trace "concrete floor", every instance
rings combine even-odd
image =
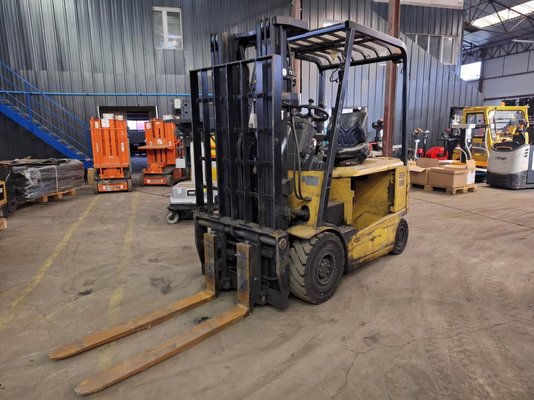
[[[285,313],[269,307],[257,308],[251,316],[188,351],[97,395],[95,399],[384,399],[534,399],[534,201],[534,191],[507,191],[481,187],[478,192],[453,196],[438,193],[412,192],[409,219],[411,234],[406,252],[399,256],[386,256],[345,277],[333,299],[322,305],[314,307],[294,299]],[[145,188],[141,191],[94,196],[87,187],[74,197],[21,209],[9,218],[9,229],[0,235],[0,399],[77,399],[72,389],[86,377],[184,330],[200,318],[215,315],[234,303],[231,293],[224,293],[219,300],[149,330],[65,361],[50,362],[46,354],[58,345],[112,323],[123,321],[201,289],[203,285],[193,241],[193,224],[190,220],[171,227],[163,222],[168,188]]]

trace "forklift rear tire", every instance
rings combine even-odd
[[[132,192],[133,188],[133,182],[131,178],[130,177],[127,181],[127,190],[128,192]]]
[[[94,194],[98,194],[99,193],[98,188],[98,183],[95,179],[95,181],[93,181],[93,192]]]
[[[290,289],[293,295],[307,302],[314,304],[319,304],[324,302],[330,298],[336,290],[343,274],[345,262],[345,253],[343,245],[338,236],[333,233],[325,232],[318,235],[309,240],[298,239],[294,241],[289,253],[290,257]]]
[[[178,212],[170,211],[166,214],[166,222],[169,224],[176,224],[179,222],[180,218],[180,216]]]
[[[399,223],[397,227],[395,239],[394,247],[390,254],[396,255],[401,254],[404,250],[407,244],[408,239],[409,235],[409,229],[407,221],[403,218]]]

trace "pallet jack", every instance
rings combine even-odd
[[[534,188],[534,140],[529,136],[528,127],[529,127],[528,120],[524,120],[519,123],[518,127],[511,135],[510,140],[494,143],[490,150],[490,156],[488,162],[487,176],[486,183],[492,186],[510,189],[528,189]]]
[[[272,17],[259,22],[255,31],[238,34],[220,33],[211,37],[212,66],[190,72],[196,205],[195,220],[195,242],[207,288],[192,296],[120,325],[94,333],[51,352],[50,359],[62,359],[151,327],[214,299],[220,290],[236,290],[237,303],[233,308],[81,382],[75,390],[80,395],[95,393],[180,353],[245,317],[257,305],[271,305],[282,310],[288,307],[290,294],[312,304],[323,303],[333,296],[345,272],[387,254],[401,254],[407,245],[409,230],[404,216],[407,212],[409,176],[407,157],[406,113],[407,103],[407,52],[403,41],[350,21],[309,31],[305,22],[288,17]],[[403,65],[401,121],[398,127],[401,143],[400,158],[382,157],[366,158],[367,142],[361,112],[343,113],[352,68],[388,61]],[[300,95],[292,91],[294,75],[290,61],[292,57],[318,67],[317,103],[299,104]],[[328,74],[337,70],[339,79],[331,84],[337,93],[331,116],[324,107]],[[211,148],[213,134],[216,148],[213,159]],[[329,120],[326,134],[323,126]]]
[[[174,122],[169,122],[158,119],[153,119],[152,121],[145,123],[145,131],[146,145],[138,147],[142,150],[146,150],[148,167],[143,169],[143,173],[141,181],[142,185],[160,185],[173,186],[176,182],[185,178],[184,168],[176,168],[176,160],[183,157],[184,150],[183,141],[177,138],[176,131],[177,127]]]
[[[117,119],[104,119],[92,118],[90,122],[91,136],[95,173],[94,177],[93,190],[95,194],[106,192],[127,191],[131,192],[133,188],[130,169],[130,155],[128,134],[126,121]]]

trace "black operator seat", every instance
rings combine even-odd
[[[367,141],[367,111],[355,109],[353,112],[341,114],[338,127],[338,135],[336,156],[335,157],[336,165],[352,165],[361,164],[367,157],[370,153],[369,147]],[[329,133],[331,130],[332,118],[329,123],[328,129]]]

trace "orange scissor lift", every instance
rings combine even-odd
[[[143,169],[142,183],[145,185],[162,185],[173,186],[176,181],[183,178],[183,170],[176,168],[176,160],[180,155],[179,146],[181,142],[175,135],[176,126],[174,122],[165,122],[160,119],[153,119],[152,121],[145,123],[145,131],[146,145],[138,148],[146,151],[148,167]]]
[[[121,191],[132,191],[132,182],[130,168],[130,160],[129,143],[126,120],[92,118],[90,122],[91,132],[91,138],[95,171],[94,182],[94,193]]]

